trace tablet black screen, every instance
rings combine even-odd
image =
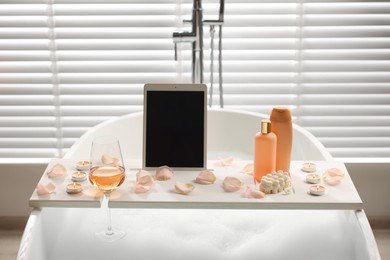
[[[195,168],[200,167],[204,167],[204,126],[205,93],[200,91],[147,91],[146,128],[146,140],[145,167],[158,167],[164,165],[171,167]]]

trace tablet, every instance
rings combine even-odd
[[[144,117],[143,148],[143,169],[151,169],[166,165],[174,169],[181,170],[201,170],[206,168],[207,152],[207,88],[205,84],[146,84],[144,87]]]

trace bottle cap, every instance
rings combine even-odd
[[[280,107],[274,107],[272,111],[270,117],[271,121],[274,122],[290,122],[292,121],[292,117],[291,112],[288,108]]]
[[[271,132],[271,124],[270,120],[265,119],[261,121],[261,133],[263,134],[267,134]]]

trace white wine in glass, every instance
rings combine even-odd
[[[89,180],[94,186],[103,192],[103,199],[100,206],[103,208],[107,207],[108,215],[108,224],[106,230],[96,233],[95,236],[102,241],[113,242],[124,237],[126,233],[123,231],[113,229],[111,225],[111,214],[108,203],[111,192],[120,186],[125,181],[125,170],[119,142],[115,137],[107,136],[101,136],[93,140],[91,148],[91,167],[89,173]]]
[[[94,166],[96,167],[91,167],[89,176],[90,180],[90,181],[95,187],[104,192],[110,192],[115,189],[122,184],[125,178],[125,171],[124,167],[120,166]]]

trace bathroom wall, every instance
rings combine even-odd
[[[28,205],[28,201],[37,183],[46,167],[44,164],[0,164],[0,219],[6,217],[27,217],[32,209]],[[363,201],[365,211],[369,218],[383,217],[390,220],[390,163],[378,163],[374,164],[368,163],[351,163],[346,165],[358,191]]]
[[[353,181],[363,202],[363,206],[366,213],[369,217],[386,217],[387,220],[390,220],[390,163],[348,163],[346,166]]]
[[[31,210],[28,204],[29,199],[44,171],[47,165],[42,164],[0,164],[0,217],[5,216],[27,216]]]

